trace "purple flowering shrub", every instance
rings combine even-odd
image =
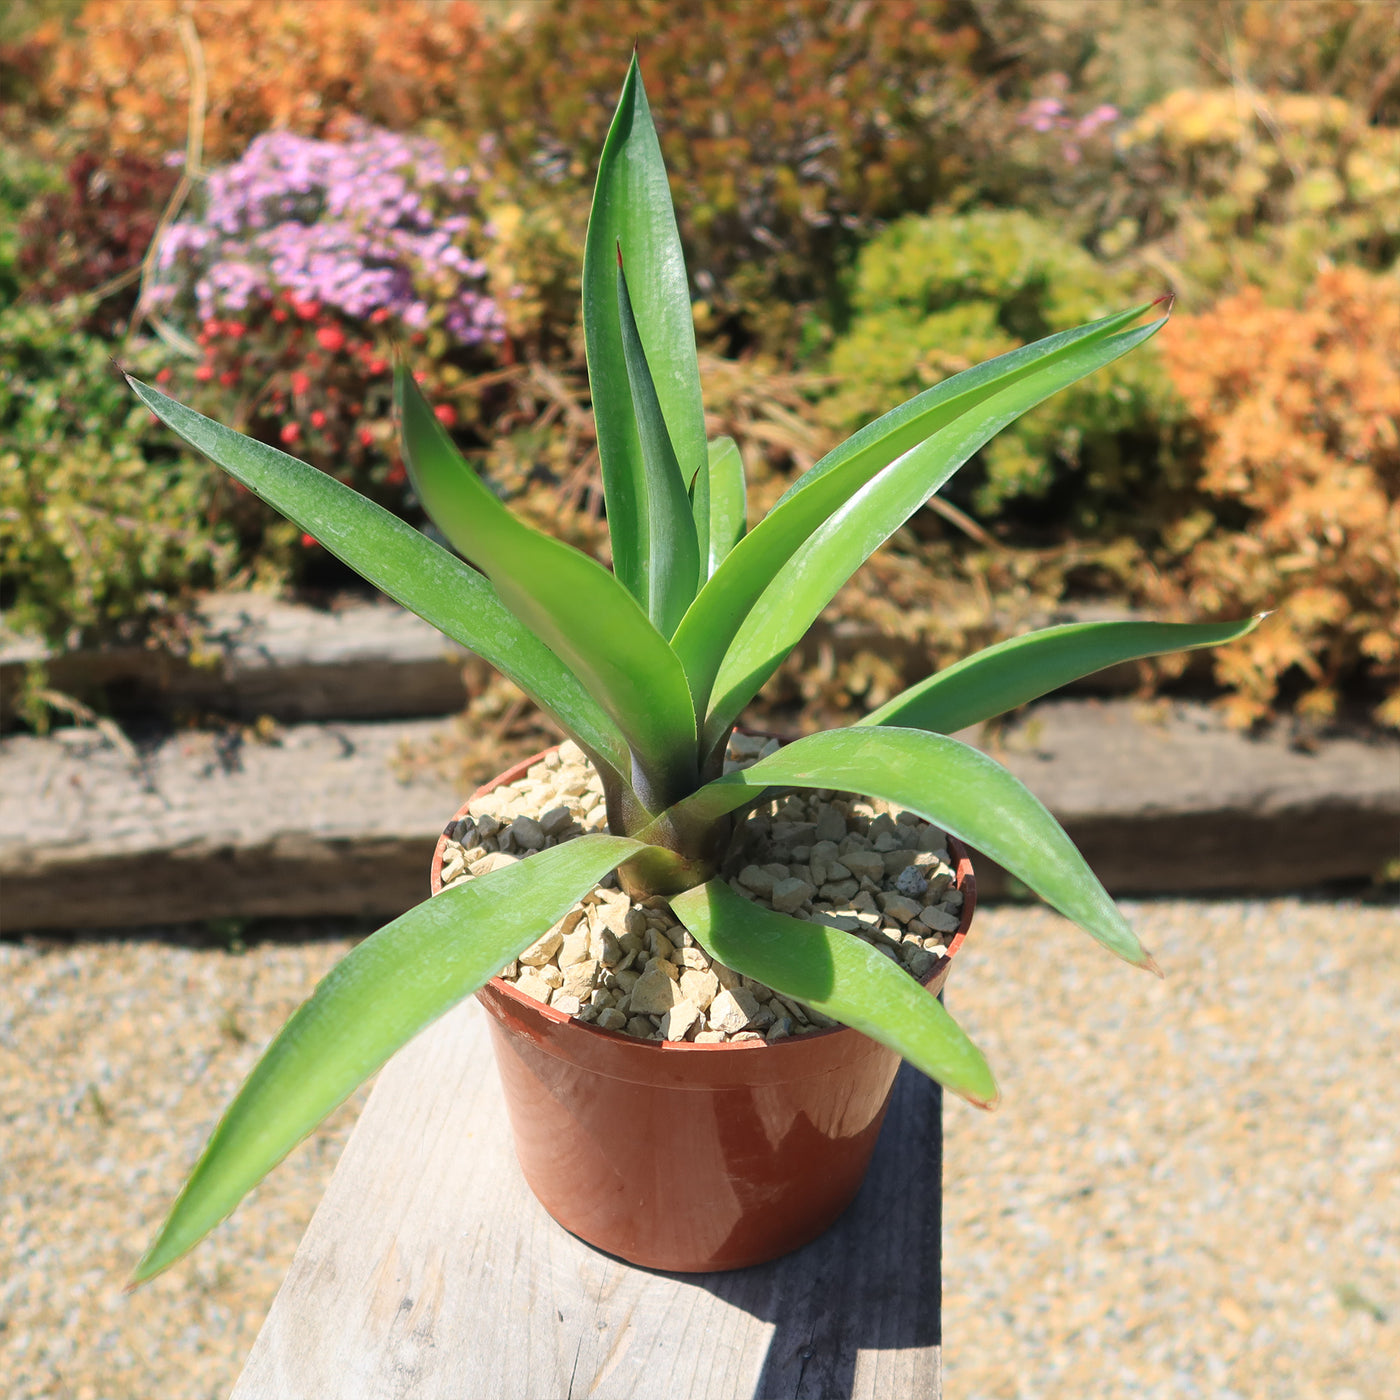
[[[466,167],[449,168],[436,142],[355,123],[346,142],[321,141],[277,130],[254,138],[241,160],[208,175],[202,215],[177,222],[162,241],[147,304],[157,311],[190,297],[201,321],[230,314],[246,319],[251,309],[282,294],[329,308],[351,321],[362,321],[381,309],[402,332],[423,332],[438,317],[453,344],[468,346],[499,341],[504,333],[500,310],[481,286],[487,268],[474,249],[488,233],[477,215],[472,171]]]
[[[276,130],[253,139],[243,158],[208,175],[198,211],[172,225],[159,247],[144,307],[189,332],[202,357],[161,372],[160,383],[174,382],[206,412],[264,441],[279,444],[400,513],[406,513],[406,475],[395,454],[391,417],[393,343],[412,343],[430,366],[426,390],[436,397],[465,372],[493,368],[505,351],[504,318],[485,286],[487,270],[479,249],[492,232],[479,215],[471,169],[449,167],[436,143],[355,123],[345,141],[315,140]],[[297,539],[256,502],[227,488],[222,506],[266,565],[284,568]],[[458,410],[446,402],[437,411],[449,427],[458,423]]]
[[[1064,95],[1056,96],[1050,95],[1037,98],[1028,103],[1018,118],[1020,124],[1041,135],[1058,134],[1057,146],[1059,158],[1068,165],[1078,165],[1082,159],[1085,144],[1097,135],[1109,135],[1122,116],[1118,108],[1111,104],[1099,103],[1083,113],[1075,115]]]

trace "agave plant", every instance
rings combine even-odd
[[[604,785],[609,832],[581,836],[428,899],[356,946],[287,1022],[226,1112],[133,1280],[149,1279],[195,1245],[304,1136],[409,1039],[500,971],[612,870],[634,897],[661,895],[704,950],[717,960],[873,1037],[973,1104],[992,1104],[997,1088],[983,1057],[941,1005],[904,971],[850,934],[752,906],[720,878],[719,863],[736,817],[777,789],[835,789],[885,799],[926,818],[994,859],[1114,953],[1136,966],[1156,967],[1058,822],[1008,771],[949,733],[1016,708],[1071,680],[1124,660],[1233,640],[1254,623],[1204,626],[1121,621],[1054,627],[995,645],[918,683],[851,727],[798,739],[743,771],[722,773],[727,740],[745,708],[851,574],[995,433],[1047,397],[1140,345],[1165,322],[1153,302],[1040,341],[953,376],[872,422],[802,475],[752,529],[747,529],[744,467],[732,440],[707,442],[687,279],[659,145],[634,58],[601,157],[583,264],[583,322],[614,570],[517,520],[461,456],[401,363],[395,391],[405,460],[423,506],[462,559],[312,466],[221,426],[133,379],[134,391],[162,421],[391,597],[499,668],[588,754]]]

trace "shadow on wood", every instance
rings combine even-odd
[[[682,1276],[691,1286],[701,1288],[773,1327],[753,1394],[754,1400],[853,1396],[861,1353],[888,1353],[900,1370],[860,1387],[860,1393],[929,1397],[938,1395],[938,1357],[941,1344],[941,1089],[906,1064],[900,1069],[871,1170],[855,1203],[826,1235],[796,1253],[763,1266],[723,1274]],[[866,1356],[865,1367],[880,1362]]]
[[[489,1395],[504,1400],[635,1400],[668,1394],[691,1400],[937,1400],[940,1394],[941,1095],[936,1085],[902,1068],[870,1174],[857,1200],[826,1236],[788,1257],[754,1269],[709,1275],[662,1274],[637,1269],[594,1250],[556,1226],[530,1194],[517,1170],[482,1013],[473,1000],[456,1009],[398,1055],[382,1073],[257,1341],[232,1400],[444,1400]]]

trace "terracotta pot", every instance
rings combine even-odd
[[[708,1272],[760,1264],[804,1245],[826,1230],[852,1201],[868,1168],[900,1061],[896,1054],[850,1028],[830,1029],[773,1043],[705,1044],[647,1042],[581,1022],[526,996],[498,977],[476,993],[490,1015],[494,1046],[521,1167],[533,1192],[558,1223],[597,1248],[644,1267],[677,1272]],[[975,880],[966,850],[950,837],[948,845],[964,900],[960,925],[927,988],[937,994],[968,931],[976,900]],[[544,754],[519,762],[472,796],[519,777]],[[433,856],[432,889],[436,894],[450,823]]]

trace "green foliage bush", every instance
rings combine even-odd
[[[1048,224],[1021,210],[981,210],[965,214],[939,213],[899,220],[867,244],[858,257],[852,288],[853,315],[849,328],[834,343],[827,368],[834,387],[818,411],[837,430],[849,432],[880,413],[892,395],[915,393],[992,355],[1106,314],[1145,290],[1129,277],[1110,271]],[[1014,496],[1042,498],[1059,486],[1079,528],[1100,526],[1116,509],[1173,479],[1172,437],[1181,413],[1151,345],[1113,364],[1035,410],[994,439],[983,454],[983,477],[972,500],[977,511],[992,515]]]
[[[57,307],[16,304],[0,310],[0,593],[11,627],[38,633],[55,645],[72,646],[90,638],[136,637],[172,622],[197,589],[223,582],[231,573],[235,557],[228,531],[212,518],[215,471],[190,455],[173,453],[150,429],[152,416],[132,398],[109,358],[108,345],[78,328],[85,308],[70,301]]]
[[[0,139],[0,307],[6,306],[21,293],[20,257],[22,244],[21,225],[26,213],[36,201],[62,189],[62,179],[50,164],[18,143]]]

